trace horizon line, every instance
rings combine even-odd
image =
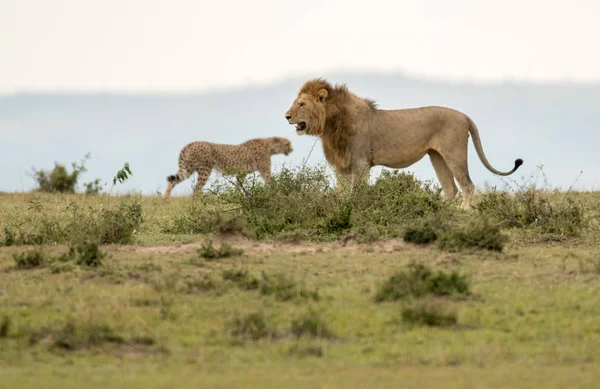
[[[357,70],[339,69],[341,70],[324,72],[320,75],[306,73],[302,74],[293,74],[275,78],[268,81],[260,81],[231,84],[225,84],[203,88],[196,87],[187,89],[183,88],[148,89],[130,88],[123,88],[119,89],[109,88],[104,89],[100,88],[50,89],[26,89],[11,91],[0,91],[0,97],[13,97],[27,95],[86,95],[91,96],[95,95],[132,96],[177,96],[232,92],[253,89],[267,88],[292,82],[301,79],[308,79],[318,77],[325,78],[350,76],[393,77],[415,82],[485,87],[510,86],[557,87],[563,86],[578,87],[600,87],[600,81],[584,81],[567,78],[545,81],[507,77],[495,80],[476,80],[465,78],[449,78],[412,74],[405,71],[395,70],[388,71],[366,70]]]

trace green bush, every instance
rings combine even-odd
[[[402,318],[403,322],[411,326],[432,326],[443,327],[452,326],[457,323],[457,318],[455,313],[445,312],[443,308],[438,304],[434,304],[430,302],[421,302],[413,306],[402,308]]]
[[[425,266],[420,264],[415,265],[410,265],[408,271],[398,272],[392,275],[378,290],[375,297],[375,302],[403,300],[413,298],[418,298],[430,295],[439,296],[466,296],[470,294],[469,286],[469,282],[466,276],[454,271],[449,274],[442,271],[435,273]]]
[[[100,233],[100,243],[111,244],[127,244],[132,243],[134,232],[140,227],[142,220],[142,210],[141,205],[137,200],[130,203],[122,201],[117,209],[103,209],[100,213],[98,222]]]
[[[36,250],[32,250],[13,254],[13,260],[15,261],[17,269],[29,269],[41,267],[47,264],[49,261],[48,255],[44,253],[40,248]]]
[[[472,221],[465,226],[456,226],[441,235],[437,241],[437,245],[441,250],[458,251],[469,248],[476,248],[501,252],[508,238],[502,231],[498,224],[493,224],[487,219]]]
[[[259,283],[259,289],[262,295],[273,295],[277,299],[283,301],[287,301],[295,299],[311,299],[317,301],[319,300],[319,296],[318,291],[309,290],[298,284],[293,280],[289,278],[282,273],[278,273],[269,275],[263,272],[262,274],[262,278]]]
[[[0,338],[5,338],[9,337],[11,328],[11,321],[9,317],[5,315],[3,315],[1,320],[0,323]]]
[[[255,277],[251,275],[248,271],[244,270],[227,270],[222,272],[222,279],[230,281],[236,284],[240,289],[245,290],[255,290],[259,288],[259,280]]]
[[[33,167],[31,175],[38,184],[38,190],[45,192],[75,193],[76,187],[81,174],[87,171],[85,167],[85,163],[90,157],[89,152],[80,163],[72,162],[72,171],[69,173],[64,165],[55,162],[55,168],[51,171],[37,170]],[[84,185],[88,194],[97,193],[101,192],[100,178]]]
[[[405,242],[409,242],[421,245],[424,245],[435,241],[438,237],[435,229],[428,225],[423,225],[425,226],[411,227],[407,228],[404,234],[403,239]]]
[[[291,326],[291,331],[294,336],[299,337],[306,335],[321,338],[335,338],[334,333],[329,328],[325,320],[315,311],[313,309],[309,309],[306,313],[292,321]]]
[[[105,343],[112,343],[121,344],[126,343],[124,338],[114,332],[112,328],[107,325],[76,325],[72,322],[67,322],[64,327],[55,334],[55,338],[52,346],[59,349],[72,350],[101,346]]]
[[[229,333],[234,337],[245,340],[256,340],[273,337],[275,334],[275,329],[270,326],[263,312],[254,312],[241,317],[237,316],[227,325]]]
[[[543,191],[532,187],[518,189],[514,194],[492,190],[482,194],[481,199],[474,207],[482,214],[497,220],[506,228],[536,229],[545,234],[552,234],[572,237],[580,235],[586,225],[584,215],[583,204],[568,194],[569,192],[564,193]]]
[[[201,248],[197,251],[200,257],[208,260],[212,260],[237,256],[243,255],[243,250],[233,247],[229,244],[224,241],[218,249],[213,246],[212,240],[208,240],[203,243]]]
[[[102,261],[106,254],[100,250],[98,244],[95,242],[83,242],[71,247],[69,251],[69,257],[74,260],[77,265],[91,267],[98,267],[102,265]]]
[[[221,198],[247,220],[249,228],[254,231],[259,238],[273,238],[293,236],[302,236],[321,241],[330,241],[336,239],[354,229],[370,240],[395,234],[397,228],[441,212],[452,213],[442,200],[439,189],[428,183],[422,183],[410,174],[394,171],[384,171],[374,184],[365,188],[357,188],[351,195],[339,194],[332,188],[330,180],[324,168],[301,167],[296,169],[285,168],[273,176],[267,185],[249,184],[242,193],[232,190],[223,192]]]

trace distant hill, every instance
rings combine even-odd
[[[277,156],[274,163],[300,164],[307,156],[316,139],[296,136],[294,128],[285,121],[284,115],[305,78],[294,78],[273,85],[197,93],[140,95],[128,94],[22,94],[0,97],[0,164],[3,168],[0,191],[18,191],[31,189],[35,182],[26,174],[32,167],[50,169],[55,160],[67,164],[79,160],[89,151],[92,155],[84,181],[99,177],[108,183],[125,161],[129,161],[134,174],[131,180],[121,187],[120,191],[133,190],[151,193],[165,190],[165,176],[176,172],[179,149],[189,141],[200,140],[228,143],[238,143],[251,138],[277,135],[289,137],[296,150],[290,157]],[[600,182],[600,154],[597,150],[600,140],[600,85],[579,85],[565,84],[543,85],[507,83],[488,85],[419,80],[396,75],[350,73],[322,75],[333,82],[346,82],[352,92],[376,100],[381,109],[404,108],[431,105],[441,105],[461,110],[473,118],[479,127],[485,152],[493,165],[502,170],[510,169],[515,158],[522,157],[526,163],[514,178],[532,174],[537,165],[543,165],[550,184],[560,187],[569,187],[583,169],[576,188],[584,190],[597,189]],[[502,185],[501,181],[482,166],[470,142],[469,157],[471,175],[476,185]],[[435,175],[427,157],[408,169],[424,179],[434,179]],[[325,161],[321,147],[318,143],[307,162],[313,164]],[[173,194],[190,193],[190,185],[182,184]]]

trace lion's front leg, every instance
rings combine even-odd
[[[360,163],[362,164],[357,164],[353,167],[352,172],[352,186],[353,190],[357,190],[361,187],[366,187],[368,184],[370,176],[370,166],[367,164]]]
[[[336,168],[335,170],[336,182],[335,190],[337,194],[349,193],[351,191],[352,181],[352,175],[349,173],[343,172]]]

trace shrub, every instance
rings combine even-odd
[[[304,166],[297,169],[284,168],[273,176],[267,185],[251,184],[246,187],[243,193],[233,190],[223,192],[221,198],[247,220],[250,229],[254,231],[258,238],[284,237],[300,237],[323,241],[333,240],[356,228],[368,242],[386,235],[393,235],[399,226],[403,226],[407,223],[420,220],[440,211],[451,212],[442,200],[439,188],[434,187],[429,183],[422,183],[410,174],[394,171],[384,171],[373,185],[363,188],[357,188],[348,196],[332,190],[330,179],[323,167],[313,168]]]
[[[273,175],[268,183],[264,185],[254,182],[249,182],[242,193],[236,190],[223,191],[221,197],[225,202],[238,208],[240,215],[246,219],[250,228],[255,232],[258,238],[263,238],[276,236],[288,231],[304,230],[309,231],[319,230],[325,232],[332,229],[337,229],[339,221],[335,220],[328,224],[327,220],[332,211],[335,199],[327,196],[330,186],[330,182],[324,169],[307,167],[292,169],[284,168],[278,173]]]
[[[269,338],[275,335],[275,331],[268,323],[264,313],[260,312],[254,312],[241,317],[237,316],[227,325],[229,332],[232,336],[243,339],[256,340],[264,338]]]
[[[237,285],[240,289],[245,290],[254,290],[258,289],[259,285],[259,280],[255,277],[251,275],[248,271],[244,270],[227,270],[222,273],[223,279],[231,281]]]
[[[68,172],[64,165],[55,162],[55,168],[50,172],[42,170],[36,170],[32,168],[31,176],[36,180],[39,190],[45,192],[76,193],[75,191],[80,175],[87,171],[85,167],[85,162],[90,158],[90,154],[88,152],[79,164],[73,162],[71,174]],[[97,179],[94,181],[85,185],[86,187],[86,193],[97,193],[101,190],[100,181],[101,180]]]
[[[79,349],[99,346],[105,343],[114,343],[121,344],[126,343],[124,338],[114,332],[114,330],[107,325],[76,325],[72,322],[67,322],[64,327],[57,332],[54,336],[52,347],[67,350],[75,350]]]
[[[569,196],[569,192],[563,193],[542,191],[533,187],[519,188],[513,195],[495,190],[482,194],[480,202],[474,206],[480,213],[494,218],[508,228],[532,228],[546,234],[555,234],[571,237],[579,235],[585,226],[584,212],[582,204],[574,198]]]
[[[334,338],[335,336],[328,326],[324,319],[314,310],[311,309],[303,315],[293,320],[291,324],[291,331],[294,336],[299,337],[306,335],[321,338]]]
[[[91,267],[98,267],[102,265],[102,261],[106,254],[100,250],[98,244],[95,242],[84,242],[70,247],[69,252],[69,257],[73,259],[77,265]]]
[[[384,170],[373,185],[367,187],[364,193],[364,207],[360,207],[363,217],[378,225],[386,224],[401,225],[405,223],[421,219],[438,212],[444,209],[445,205],[441,196],[441,189],[435,186],[430,182],[421,182],[411,173],[396,170],[392,171]]]
[[[13,260],[15,261],[17,269],[30,269],[45,266],[49,261],[49,257],[40,249],[28,251],[16,254],[13,254]]]
[[[262,278],[259,284],[259,289],[262,295],[274,295],[276,299],[283,301],[287,301],[300,298],[301,299],[311,299],[317,301],[319,300],[319,296],[318,291],[314,291],[308,290],[287,277],[282,273],[278,273],[271,275],[262,272]]]
[[[253,236],[249,230],[245,218],[241,216],[225,213],[212,209],[206,210],[205,204],[194,202],[187,210],[173,219],[172,223],[162,228],[163,232],[174,234],[206,234],[211,233],[234,234],[240,234],[246,236]]]
[[[0,321],[0,338],[6,338],[9,336],[11,327],[11,321],[9,317],[5,315],[4,315]]]
[[[122,201],[116,210],[108,209],[102,210],[99,217],[100,237],[100,242],[108,244],[127,244],[132,242],[134,233],[139,227],[142,221],[142,210],[141,205],[137,200],[130,203]]]
[[[454,271],[450,274],[440,271],[433,273],[430,269],[423,265],[411,265],[408,272],[398,272],[390,277],[386,282],[381,285],[375,297],[375,302],[403,300],[413,298],[418,298],[429,295],[442,296],[465,296],[470,294],[468,278]]]
[[[208,240],[203,243],[201,248],[198,250],[198,254],[203,258],[210,260],[239,256],[243,254],[243,250],[233,247],[224,241],[218,249],[214,247],[211,240]]]
[[[468,225],[463,227],[457,226],[453,229],[449,229],[446,233],[442,234],[437,241],[438,247],[443,250],[454,251],[458,251],[469,248],[477,248],[501,252],[508,239],[502,232],[498,224],[492,224],[488,219],[471,221]]]
[[[202,293],[211,291],[216,290],[218,286],[214,279],[208,275],[205,275],[199,278],[187,279],[183,281],[183,285],[180,289],[181,292],[189,294]]]
[[[428,225],[412,227],[407,228],[404,234],[403,239],[405,242],[409,242],[421,245],[425,245],[434,241],[438,238],[436,231],[432,227]]]
[[[457,323],[457,318],[455,313],[447,313],[440,305],[429,302],[422,302],[410,307],[404,307],[402,310],[402,319],[404,323],[413,326],[436,326],[441,327],[452,326]]]

